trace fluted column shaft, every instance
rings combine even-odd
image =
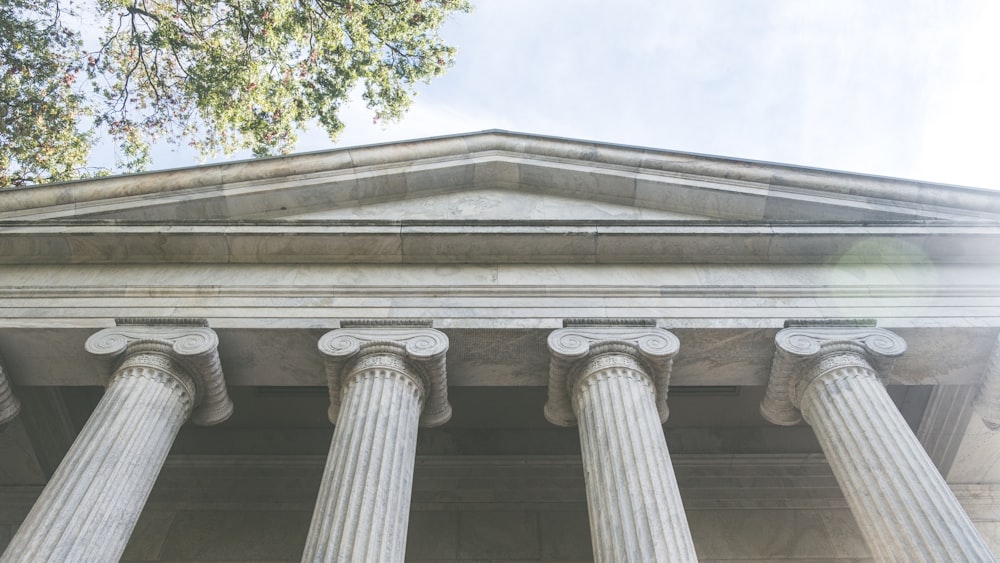
[[[303,561],[403,561],[415,458],[416,440],[423,397],[422,385],[399,357],[387,354],[373,354],[364,357],[350,374],[343,379],[343,396],[321,486],[310,529]]]
[[[698,561],[672,466],[662,426],[668,416],[667,395],[673,358],[679,350],[679,342],[673,334],[641,319],[624,319],[591,324],[591,320],[567,320],[567,327],[551,332],[547,342],[551,355],[548,398],[545,407],[545,417],[552,423],[564,426],[578,425],[583,456],[592,541],[597,562]]]
[[[769,382],[761,408],[762,415],[775,424],[794,425],[804,418],[812,427],[873,555],[879,561],[997,561],[888,395],[884,387],[895,362],[906,350],[906,342],[897,335],[861,319],[857,324],[836,324],[819,321],[790,321],[775,337],[776,349]]]
[[[801,413],[813,429],[875,558],[881,561],[996,561],[984,541],[886,392],[875,371],[865,365],[866,361],[857,355],[851,361],[833,356],[829,362],[820,361],[816,378],[804,382],[799,398]]]
[[[581,370],[573,389],[573,409],[578,421],[584,462],[589,515],[596,561],[697,561],[694,548],[656,406],[653,382],[635,359],[623,354],[605,354],[590,358]]]
[[[152,345],[144,351],[130,355],[113,376],[105,394],[0,560],[4,562],[79,561],[115,561],[119,559],[177,433],[191,412],[196,389],[192,379],[164,350]]]
[[[336,425],[302,560],[306,562],[330,562],[377,561],[381,563],[404,562],[418,427],[441,425],[451,417],[451,407],[448,402],[445,364],[448,340],[445,334],[426,326],[390,323],[373,326],[356,326],[330,331],[319,340],[318,347],[325,356],[331,402],[328,416]]]
[[[14,418],[20,412],[20,404],[10,389],[2,359],[0,357],[0,425],[4,424]]]

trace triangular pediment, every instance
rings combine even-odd
[[[665,151],[493,131],[464,135],[60,184],[0,192],[0,223],[27,221],[103,221],[205,223],[261,221],[407,221],[665,221],[712,221],[726,223],[810,223],[993,222],[1000,218],[1000,196],[990,191]]]
[[[629,221],[702,221],[714,219],[706,216],[674,212],[643,207],[539,193],[527,193],[504,189],[482,189],[359,205],[347,205],[303,213],[273,215],[271,219],[322,221],[478,221],[601,221],[606,220]]]
[[[0,264],[123,263],[608,263],[670,264],[685,263],[971,263],[1000,261],[1000,192],[730,159],[493,131],[449,137],[28,188],[0,192]]]

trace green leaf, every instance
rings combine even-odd
[[[466,0],[225,0],[216,2],[96,0],[85,9],[105,21],[99,48],[81,53],[82,33],[64,23],[84,21],[62,4],[9,0],[0,9],[0,105],[11,109],[0,114],[0,187],[69,179],[110,172],[84,168],[91,146],[105,134],[119,146],[116,172],[142,170],[149,162],[151,142],[160,140],[193,146],[205,155],[249,149],[260,156],[286,152],[294,147],[297,132],[316,119],[334,140],[344,127],[337,114],[356,85],[362,88],[364,99],[378,120],[398,120],[411,104],[415,85],[441,75],[453,63],[456,51],[438,36],[439,27],[453,14],[471,10]]]

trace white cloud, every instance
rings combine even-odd
[[[986,3],[977,11],[969,15],[960,36],[959,56],[951,62],[954,66],[953,76],[936,84],[932,92],[920,138],[920,153],[915,166],[915,173],[922,178],[1000,189],[995,164],[1000,147],[1000,36],[996,31],[1000,18],[1000,4]]]
[[[447,135],[494,128],[511,128],[511,123],[502,116],[472,107],[457,107],[442,105],[432,100],[424,104],[418,95],[418,101],[399,123],[373,123],[373,112],[365,107],[364,101],[357,97],[343,109],[341,116],[346,128],[336,143],[331,142],[325,131],[315,128],[300,136],[297,151],[309,151],[327,149],[339,146],[351,146],[404,140],[430,136]]]
[[[1000,35],[991,32],[1000,21],[999,5],[986,0],[929,0],[841,1],[760,0],[687,2],[506,0],[502,2],[481,1],[472,15],[455,17],[442,34],[460,49],[457,65],[421,91],[402,123],[372,125],[372,115],[359,100],[345,107],[342,118],[348,126],[336,146],[315,128],[303,134],[297,148],[302,151],[441,135],[495,128],[889,175],[977,185],[995,184],[988,168],[991,137],[1000,124],[994,101],[1000,98],[995,54],[1000,53]],[[157,157],[157,164],[174,165],[178,160]]]

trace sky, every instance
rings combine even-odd
[[[1000,189],[995,159],[1000,143],[1000,2],[993,0],[704,0],[698,1],[474,0],[474,12],[455,16],[442,28],[442,36],[459,49],[456,64],[446,75],[420,87],[413,106],[402,122],[378,124],[359,100],[344,108],[345,131],[335,144],[318,127],[301,133],[296,152],[310,151],[494,129],[758,160],[995,189]],[[157,147],[154,152],[155,169],[196,165],[201,161],[191,151]]]

